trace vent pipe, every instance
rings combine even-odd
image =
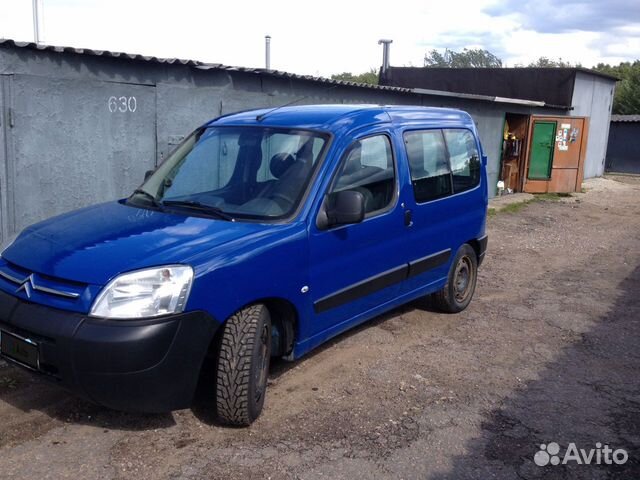
[[[382,68],[381,70],[383,75],[386,73],[390,65],[390,44],[394,41],[390,39],[380,39],[378,42],[379,46],[381,43],[383,46],[383,55]]]
[[[265,67],[268,71],[271,67],[271,51],[270,53],[271,36],[266,34],[265,39]]]
[[[42,41],[42,29],[41,25],[42,7],[42,0],[32,0],[33,23],[34,33],[34,42],[39,45]]]

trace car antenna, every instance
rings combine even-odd
[[[285,107],[289,106],[307,99],[310,95],[307,95],[297,98],[292,101],[276,107],[261,114],[256,116],[256,121],[260,122],[269,115],[278,110]],[[333,89],[340,85],[339,83],[336,84],[329,87],[324,90],[325,92]]]
[[[256,116],[256,121],[260,122],[269,115],[274,112],[280,109],[294,104],[304,100],[309,97],[306,94],[305,96],[294,99],[294,100],[282,105],[280,105],[266,112]]]

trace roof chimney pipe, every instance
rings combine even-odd
[[[390,44],[394,41],[390,39],[380,39],[378,42],[379,46],[381,43],[383,46],[383,57],[381,73],[385,75],[390,65]]]
[[[33,27],[34,31],[34,42],[39,45],[42,41],[42,0],[32,0]]]
[[[266,34],[265,39],[265,67],[268,71],[270,69],[271,59],[270,45],[271,43],[271,36]]]

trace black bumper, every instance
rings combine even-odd
[[[60,310],[26,302],[0,291],[0,329],[38,343],[39,367],[31,370],[82,397],[104,406],[123,411],[159,413],[188,407],[191,403],[197,384],[201,367],[211,340],[219,324],[207,313],[198,311],[145,320],[125,321],[97,320],[82,314]],[[16,364],[11,358],[3,356],[7,360]]]

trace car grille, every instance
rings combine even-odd
[[[87,285],[81,283],[68,281],[26,270],[16,265],[7,262],[0,265],[0,277],[8,283],[15,285],[15,293],[23,295],[30,299],[34,294],[42,294],[60,297],[71,300],[77,299],[82,293]]]

